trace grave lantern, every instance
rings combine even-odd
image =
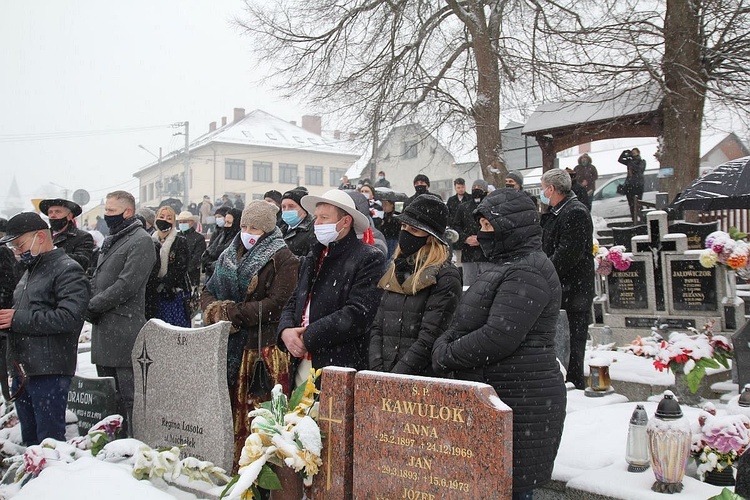
[[[589,374],[587,380],[587,386],[584,392],[585,395],[591,397],[599,397],[615,392],[611,385],[611,381],[609,371],[610,360],[605,358],[599,358],[592,358],[589,363]]]
[[[650,459],[649,455],[647,429],[648,417],[643,405],[638,404],[635,409],[630,419],[626,450],[626,460],[628,463],[628,472],[642,472],[648,469]]]
[[[743,390],[738,399],[738,403],[740,407],[750,407],[750,384],[746,384]]]
[[[682,482],[690,453],[690,447],[692,435],[689,422],[684,418],[679,404],[671,391],[665,391],[664,395],[657,408],[654,419],[648,421],[647,430],[649,445],[650,461],[656,480],[652,487],[653,491],[664,493],[674,493],[682,491]]]

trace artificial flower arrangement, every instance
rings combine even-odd
[[[612,246],[610,249],[599,245],[598,241],[594,240],[593,250],[595,269],[598,275],[607,276],[612,273],[613,269],[620,271],[625,271],[629,269],[632,261],[631,257],[625,255],[625,247],[621,245]]]
[[[689,328],[690,334],[675,331],[670,333],[666,341],[654,326],[651,337],[645,338],[639,337],[623,350],[633,354],[654,359],[653,364],[657,370],[662,371],[668,369],[675,373],[684,373],[691,393],[696,393],[701,381],[705,375],[708,368],[729,368],[729,361],[733,356],[733,348],[727,337],[713,334],[714,321],[707,322],[701,331],[694,328]]]
[[[713,405],[707,405],[700,414],[698,418],[698,428],[693,430],[693,437],[691,447],[691,453],[697,464],[697,472],[701,480],[705,480],[705,473],[715,470],[721,473],[726,467],[731,467],[747,448],[750,443],[750,418],[743,414],[717,416]]]
[[[750,253],[750,246],[746,240],[747,234],[739,231],[734,227],[731,227],[729,232],[717,231],[713,232],[706,237],[705,244],[705,248],[701,253],[699,259],[702,266],[706,268],[711,268],[718,264],[723,265],[732,270],[745,268],[748,264]]]
[[[208,462],[191,457],[180,460],[181,447],[154,449],[136,439],[116,439],[117,434],[122,425],[122,417],[118,415],[111,415],[94,425],[85,436],[79,436],[64,442],[48,438],[39,444],[27,447],[23,454],[7,458],[3,462],[8,468],[2,479],[3,485],[11,478],[22,487],[30,480],[38,476],[42,470],[48,467],[73,462],[84,457],[94,457],[105,462],[126,464],[132,467],[132,474],[137,480],[158,478],[175,480],[182,475],[187,476],[190,481],[198,480],[206,482],[209,486],[223,486],[231,480],[224,470]]]
[[[316,387],[315,382],[322,371],[312,369],[306,384],[296,388],[288,402],[280,384],[273,388],[271,401],[262,403],[260,407],[248,414],[252,418],[250,435],[246,440],[240,458],[238,475],[230,482],[222,493],[221,498],[233,499],[242,498],[242,500],[260,498],[258,487],[269,489],[281,489],[281,484],[277,476],[268,464],[272,464],[278,467],[288,466],[303,476],[305,486],[311,486],[313,477],[321,466],[322,438],[320,429],[317,422],[319,404],[316,400],[320,391]]]

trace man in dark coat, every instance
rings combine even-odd
[[[50,228],[53,235],[53,243],[57,248],[61,248],[75,261],[79,263],[84,270],[88,269],[90,265],[95,246],[92,236],[87,232],[77,228],[75,220],[82,212],[81,206],[71,201],[62,199],[45,199],[40,202],[39,207],[41,212],[48,216]]]
[[[307,255],[313,245],[317,242],[313,228],[314,222],[314,218],[301,205],[301,199],[309,193],[299,189],[294,189],[283,193],[281,200],[281,214],[282,222],[280,228],[288,248],[296,255],[300,257]]]
[[[133,195],[124,191],[115,191],[107,195],[105,203],[105,218],[111,234],[104,240],[92,282],[92,297],[89,303],[87,315],[93,325],[92,338],[91,361],[96,365],[98,376],[114,376],[116,386],[118,413],[125,418],[124,428],[128,436],[132,436],[132,414],[134,394],[134,380],[131,356],[137,334],[145,323],[145,295],[147,281],[156,261],[153,241],[135,216],[135,201]]]
[[[466,191],[465,180],[459,177],[454,180],[454,187],[456,194],[448,198],[447,205],[449,212],[449,222],[453,220],[455,217],[461,204],[465,203],[471,200],[471,196]]]
[[[645,179],[644,174],[646,167],[646,160],[641,158],[639,148],[634,148],[631,150],[624,150],[618,158],[618,162],[626,166],[627,170],[626,180],[622,186],[628,202],[631,214],[631,218],[635,221],[636,217],[635,208],[635,199],[642,199],[643,195]]]
[[[452,223],[452,227],[460,235],[457,243],[461,249],[461,263],[463,270],[463,286],[471,286],[482,271],[482,265],[488,261],[478,244],[477,235],[480,226],[473,213],[488,193],[488,185],[486,181],[479,179],[473,182],[470,198],[467,202],[460,205]]]
[[[570,328],[570,357],[568,367],[567,381],[572,382],[577,389],[585,389],[585,381],[583,373],[585,349],[590,315],[594,293],[593,226],[589,211],[575,196],[571,191],[571,183],[569,175],[561,169],[553,169],[546,172],[541,179],[540,201],[549,206],[549,211],[543,215],[541,221],[543,229],[543,249],[554,265],[562,286],[562,307],[567,312]]]
[[[430,185],[430,180],[425,174],[419,174],[414,177],[413,184],[416,193],[409,197],[404,203],[404,209],[418,196],[422,194],[430,193],[429,189]]]
[[[187,271],[192,287],[197,287],[200,283],[200,278],[201,258],[206,249],[206,244],[205,237],[200,233],[195,230],[196,216],[187,211],[183,211],[177,217],[178,228],[187,241],[189,256]]]
[[[278,330],[280,347],[289,351],[292,357],[289,375],[295,379],[292,387],[305,382],[311,367],[317,369],[333,365],[365,370],[368,365],[368,347],[367,328],[375,316],[381,293],[376,284],[384,272],[385,257],[382,252],[358,239],[356,233],[367,231],[369,223],[365,216],[357,210],[351,197],[343,191],[334,188],[320,196],[306,195],[301,201],[303,208],[309,213],[315,213],[315,233],[318,241],[300,265],[298,284],[292,296],[282,312]]]
[[[577,179],[577,175],[573,169],[567,168],[566,167],[566,171],[569,175],[571,179],[571,190],[575,195],[580,202],[584,204],[590,213],[592,206],[592,201],[587,192],[585,187],[580,184]]]
[[[554,266],[542,251],[540,217],[531,199],[525,193],[503,188],[495,191],[485,198],[477,210],[481,225],[479,241],[489,261],[487,269],[461,299],[451,328],[435,342],[432,353],[433,369],[439,374],[454,372],[457,379],[486,383],[493,386],[499,398],[513,410],[513,498],[544,485],[550,478],[561,439],[566,407],[566,391],[555,353],[555,333],[561,301],[561,287]]]
[[[0,240],[0,244],[9,244],[27,269],[15,290],[13,309],[0,309],[0,329],[7,330],[8,352],[7,357],[13,378],[13,391],[17,396],[15,407],[21,426],[22,441],[26,446],[38,444],[47,438],[65,441],[65,415],[69,385],[76,368],[78,340],[90,294],[88,280],[82,267],[61,249],[54,247],[51,233],[47,225],[38,214],[26,211],[8,220],[7,235]]]

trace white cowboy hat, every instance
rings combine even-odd
[[[197,220],[197,216],[188,211],[183,211],[179,213],[179,214],[176,218],[177,221],[188,220],[196,221]]]
[[[333,189],[326,192],[322,196],[308,195],[302,197],[301,202],[302,207],[310,214],[314,213],[317,204],[322,203],[330,204],[339,208],[344,211],[353,218],[355,231],[361,233],[365,232],[369,227],[369,222],[365,216],[357,210],[353,200],[345,191],[337,189]]]

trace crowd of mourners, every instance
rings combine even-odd
[[[6,400],[14,400],[26,446],[47,438],[64,439],[67,392],[76,368],[77,343],[84,321],[92,323],[91,360],[100,376],[112,376],[116,382],[118,411],[125,417],[125,431],[131,436],[134,385],[131,355],[136,336],[148,318],[188,328],[198,316],[205,326],[225,320],[232,324],[227,353],[227,379],[234,419],[236,464],[251,426],[246,414],[271,394],[258,391],[253,369],[256,360],[264,359],[273,385],[280,384],[287,393],[307,380],[310,370],[332,365],[410,375],[453,378],[490,384],[513,411],[513,498],[531,498],[532,491],[550,479],[565,417],[566,387],[555,349],[555,332],[561,308],[567,312],[571,333],[571,351],[566,380],[583,389],[583,358],[594,286],[592,243],[593,228],[586,201],[575,194],[570,173],[556,168],[543,174],[539,199],[523,191],[523,176],[510,171],[503,186],[493,190],[484,180],[474,180],[468,193],[463,178],[455,181],[456,194],[445,202],[430,190],[430,179],[421,174],[414,177],[414,194],[402,203],[386,194],[390,185],[381,171],[376,182],[353,186],[346,179],[339,188],[314,196],[303,187],[266,193],[263,200],[223,199],[215,205],[207,196],[195,210],[177,213],[169,206],[138,210],[133,195],[119,190],[106,195],[103,220],[108,234],[98,243],[75,223],[82,208],[70,200],[46,199],[39,205],[48,222],[35,212],[24,212],[0,222],[0,325],[5,367],[13,383],[2,387]],[[584,196],[596,179],[589,176],[583,186]]]

